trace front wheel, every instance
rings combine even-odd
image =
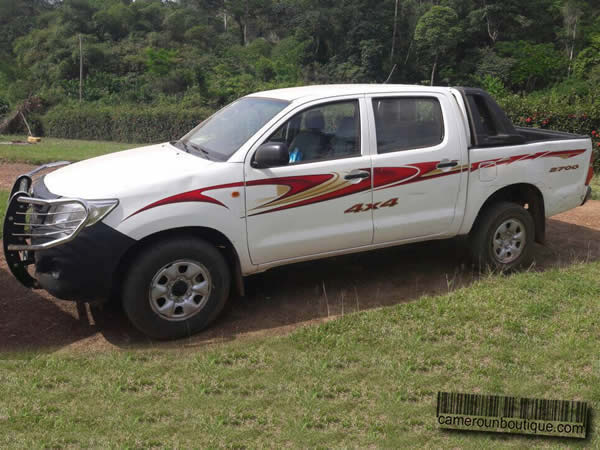
[[[213,245],[192,237],[167,240],[152,244],[137,255],[131,264],[123,286],[123,308],[127,316],[134,326],[147,335],[159,339],[176,339],[194,334],[208,326],[222,310],[229,296],[230,280],[230,271],[222,254]]]
[[[518,204],[507,202],[502,202],[491,206],[485,211],[471,234],[470,251],[475,264],[482,269],[489,268],[493,270],[510,271],[531,264],[532,257],[535,227],[531,214],[524,208]]]

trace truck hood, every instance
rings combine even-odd
[[[168,143],[163,143],[114,153],[86,160],[66,166],[46,175],[44,179],[47,188],[51,193],[64,197],[76,197],[90,200],[95,199],[121,198],[136,192],[145,192],[158,191],[166,185],[182,178],[195,178],[201,175],[201,171],[215,162],[182,151]]]

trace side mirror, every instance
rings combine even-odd
[[[255,168],[266,168],[270,167],[283,166],[289,164],[289,156],[287,144],[278,142],[268,142],[270,143],[265,143],[260,146],[255,153],[252,161],[251,166]]]

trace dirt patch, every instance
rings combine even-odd
[[[18,176],[29,172],[38,166],[26,164],[12,164],[0,163],[0,190],[10,190],[15,182]]]
[[[223,315],[209,330],[189,338],[170,343],[153,343],[130,326],[121,311],[109,308],[100,309],[58,300],[43,291],[31,291],[22,287],[10,274],[2,257],[0,266],[0,351],[28,348],[33,349],[94,351],[135,346],[191,347],[248,336],[263,336],[288,333],[296,327],[356,311],[411,301],[423,296],[443,293],[473,283],[480,276],[471,267],[466,257],[464,239],[457,238],[385,249],[281,267],[246,279],[247,293],[245,297],[232,299]],[[586,205],[548,220],[547,245],[535,245],[536,270],[565,266],[584,261],[600,260],[600,201],[590,201]]]

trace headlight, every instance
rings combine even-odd
[[[100,221],[110,213],[118,204],[118,200],[113,199],[111,200],[100,200],[88,201],[89,211],[89,219],[87,225],[88,227]]]
[[[86,212],[84,206],[79,203],[74,202],[53,206],[50,208],[43,224],[67,229],[76,227],[86,218]],[[89,217],[86,226],[90,226],[101,220],[118,205],[118,200],[93,200],[84,202],[88,205],[89,213]]]

